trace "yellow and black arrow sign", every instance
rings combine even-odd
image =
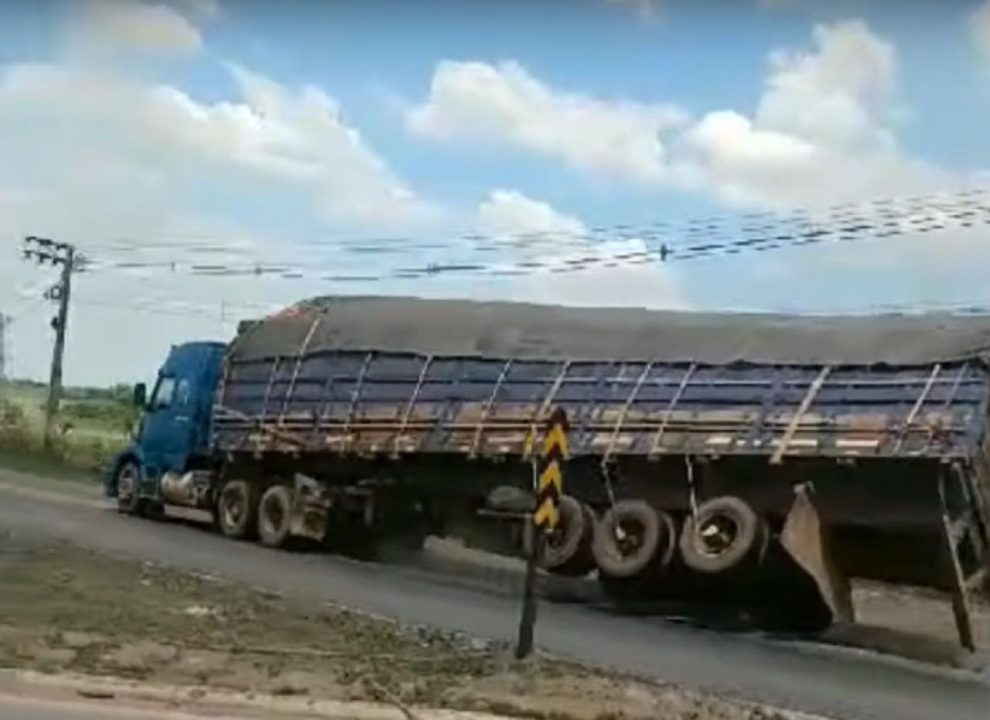
[[[552,531],[559,522],[558,504],[563,493],[563,477],[561,465],[568,455],[568,434],[569,428],[566,412],[559,408],[551,415],[541,454],[537,484],[537,501],[533,519],[535,525],[546,532]]]

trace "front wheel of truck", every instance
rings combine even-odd
[[[139,488],[141,473],[140,467],[133,460],[128,460],[121,463],[117,470],[115,478],[117,505],[118,512],[125,514],[138,514],[141,507]]]

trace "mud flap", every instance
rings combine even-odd
[[[852,623],[855,617],[849,581],[842,573],[835,562],[829,530],[819,514],[815,504],[813,487],[805,482],[795,487],[795,499],[785,521],[780,537],[780,544],[795,563],[814,581],[823,602],[829,609],[833,622]]]
[[[320,542],[324,539],[327,529],[329,511],[331,504],[327,490],[321,483],[310,477],[297,473],[294,478],[295,482],[290,523],[290,534]]]

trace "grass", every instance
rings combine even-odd
[[[43,448],[44,414],[47,390],[43,385],[24,382],[2,382],[0,386],[0,465],[19,471],[50,475],[70,479],[93,479],[106,465],[113,454],[126,445],[129,439],[129,429],[136,420],[138,413],[120,387],[103,390],[84,388],[67,388],[56,422],[57,433],[53,447],[50,451]]]

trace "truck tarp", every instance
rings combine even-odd
[[[231,350],[235,360],[248,360],[330,350],[374,350],[438,356],[501,357],[588,360],[649,360],[657,362],[693,362],[722,365],[738,362],[785,365],[915,365],[973,359],[990,355],[990,316],[962,316],[945,314],[865,316],[798,316],[794,315],[660,311],[632,308],[571,307],[501,302],[482,302],[395,297],[350,297],[316,297],[260,322],[246,324]]]

